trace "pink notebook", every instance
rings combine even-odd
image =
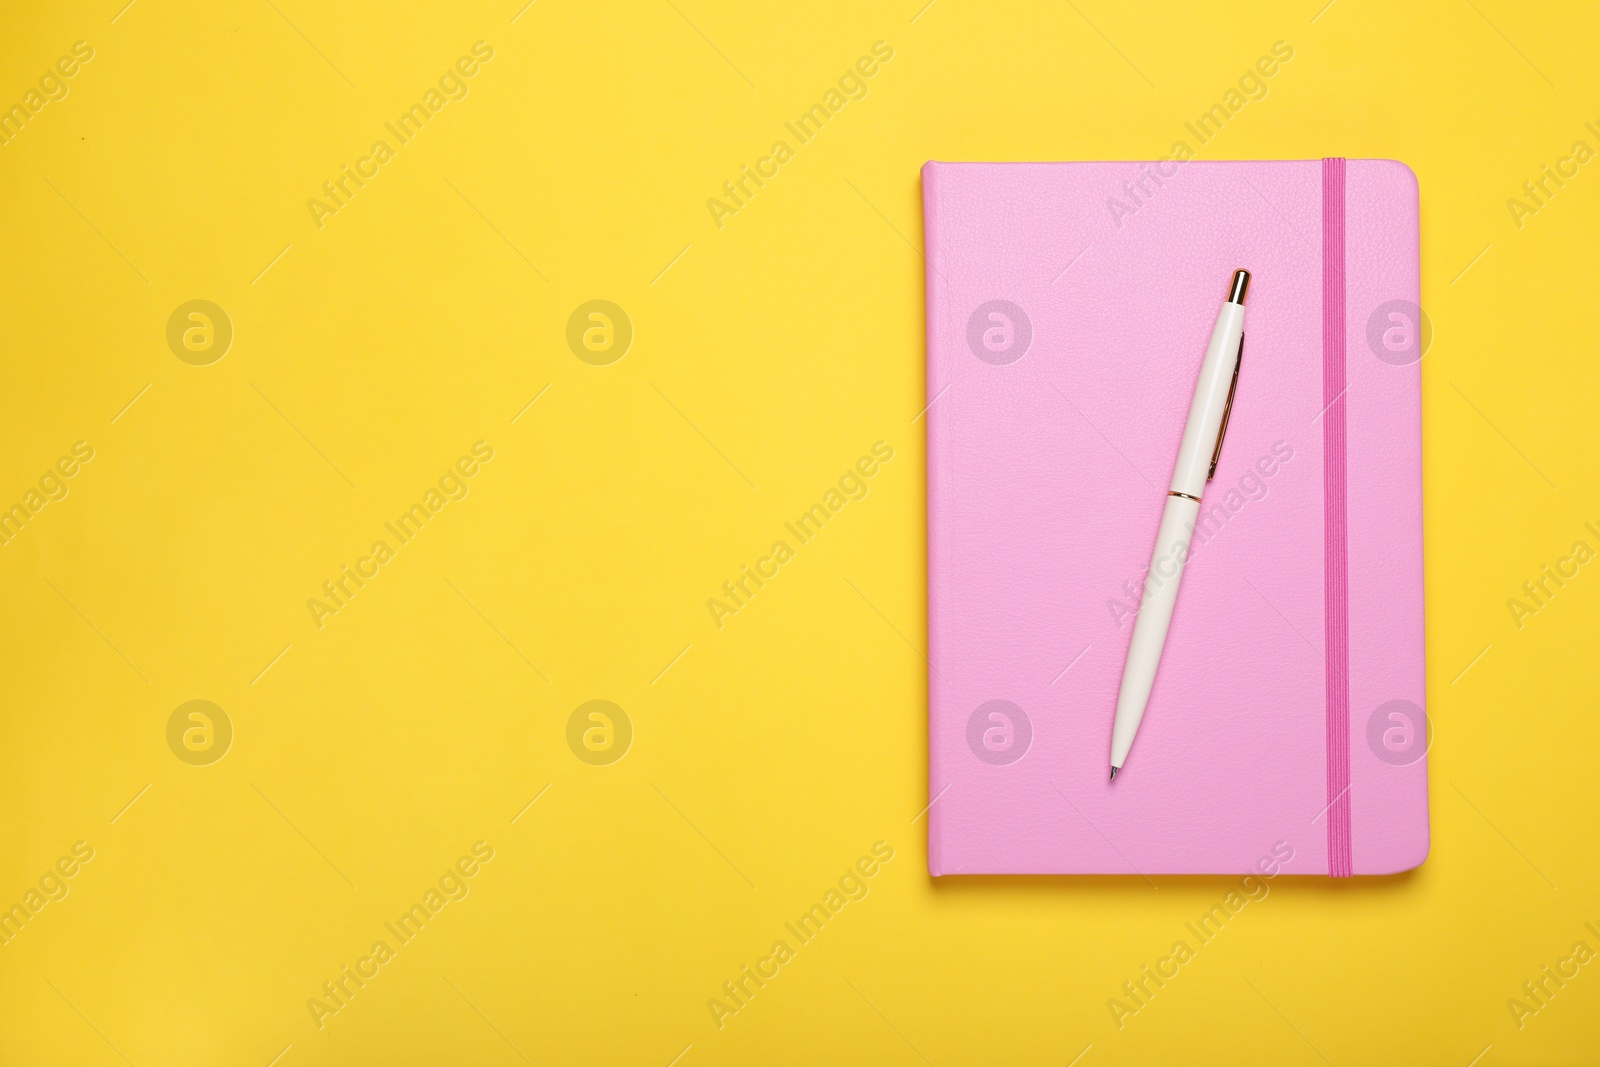
[[[926,164],[923,174],[927,258],[930,764],[929,863],[931,874],[1385,874],[1418,866],[1428,853],[1419,364],[1430,337],[1419,303],[1418,190],[1412,170],[1394,160],[1326,160],[1274,162]],[[1215,478],[1208,486],[1155,687],[1131,756],[1114,784],[1107,781],[1113,706],[1199,364],[1233,269],[1252,271],[1238,390]]]

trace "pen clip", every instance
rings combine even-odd
[[[1239,372],[1242,361],[1242,352],[1244,341],[1244,334],[1241,330],[1241,336],[1234,370],[1218,433],[1218,436],[1207,476],[1208,483],[1214,477],[1236,393]]]

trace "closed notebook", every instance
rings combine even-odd
[[[922,172],[926,234],[930,753],[929,863],[932,874],[1386,874],[1418,866],[1428,853],[1419,368],[1429,329],[1419,307],[1418,192],[1413,172],[1395,161],[1333,159],[1274,162],[927,164]],[[1252,271],[1237,392],[1213,481],[1208,484],[1155,686],[1130,759],[1108,783],[1111,723],[1123,666],[1151,554],[1202,354],[1234,268]]]

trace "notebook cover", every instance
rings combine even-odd
[[[923,174],[927,266],[930,760],[929,863],[931,874],[1384,874],[1420,865],[1428,850],[1421,515],[1419,243],[1417,180],[1405,164],[1384,160],[1267,162],[926,164]],[[1242,367],[1227,437],[1205,504],[1147,713],[1127,766],[1108,783],[1111,721],[1134,616],[1203,351],[1233,268],[1251,269]]]

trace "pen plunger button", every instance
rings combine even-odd
[[[1243,269],[1239,269],[1234,272],[1230,287],[1228,302],[1244,306],[1246,293],[1250,280],[1250,275],[1248,271]]]

